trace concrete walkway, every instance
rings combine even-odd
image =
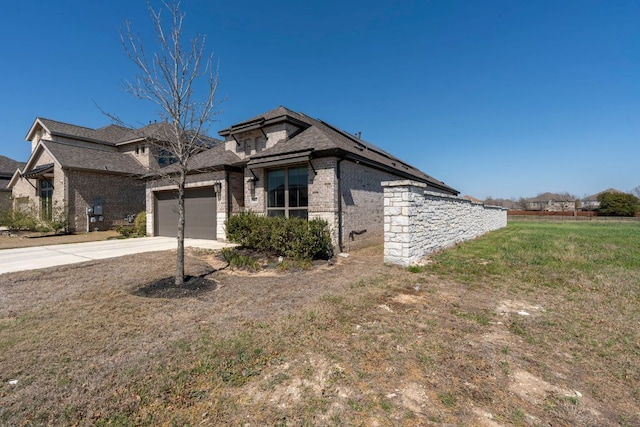
[[[52,245],[24,248],[0,250],[0,274],[19,271],[30,270],[116,257],[146,252],[161,251],[176,249],[177,245],[176,238],[166,237],[146,237],[142,238],[110,240],[93,242]],[[208,249],[219,249],[235,245],[213,240],[193,239],[185,238],[185,247],[194,247]]]

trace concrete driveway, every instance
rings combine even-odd
[[[176,238],[168,237],[145,237],[140,238],[54,245],[48,245],[36,247],[0,250],[0,274],[19,271],[37,269],[109,258],[146,252],[161,251],[176,249],[177,245]],[[193,239],[185,238],[185,247],[194,247],[208,249],[219,249],[235,245],[213,240]]]

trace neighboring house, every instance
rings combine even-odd
[[[381,181],[410,180],[425,183],[427,191],[458,195],[458,191],[360,138],[340,130],[329,124],[283,107],[280,107],[222,130],[218,134],[225,138],[224,143],[198,154],[193,160],[187,182],[185,236],[225,240],[224,221],[235,213],[250,211],[264,215],[324,219],[329,223],[334,243],[340,248],[362,246],[382,242],[384,229],[383,216],[384,201]],[[176,186],[165,178],[155,176],[147,180],[147,232],[151,235],[175,236],[177,232]]]
[[[484,203],[483,201],[474,197],[469,195],[464,195],[466,196],[462,196],[462,198],[470,201],[477,204],[481,204]]]
[[[69,220],[69,231],[76,232],[111,228],[145,209],[145,181],[140,178],[153,168],[169,165],[172,161],[171,157],[154,148],[147,140],[160,130],[164,123],[154,123],[136,130],[114,125],[93,129],[37,117],[25,138],[32,143],[32,152],[25,166],[15,172],[8,186],[12,190],[15,209],[32,209],[45,219],[57,215],[66,215]]]
[[[597,210],[600,206],[600,201],[599,203],[598,197],[600,194],[609,192],[616,193],[623,193],[622,191],[612,188],[608,189],[600,192],[584,198],[581,201],[581,206],[582,210],[589,211],[593,211]]]
[[[539,195],[533,198],[526,199],[524,203],[525,210],[534,211],[540,211],[561,212],[572,211],[576,210],[576,200],[572,196],[556,194],[547,192]]]
[[[11,198],[11,190],[9,187],[9,183],[15,171],[20,168],[24,167],[25,163],[16,161],[4,156],[0,155],[0,211],[11,209],[12,205]]]

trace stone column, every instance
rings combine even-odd
[[[413,245],[416,241],[412,236],[416,225],[415,221],[411,221],[411,217],[416,215],[416,207],[423,200],[426,184],[408,180],[388,181],[382,182],[384,194],[384,262],[408,267],[415,259],[416,251]]]

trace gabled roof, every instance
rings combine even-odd
[[[44,118],[36,118],[27,135],[26,139],[30,141],[35,137],[35,133],[38,128],[42,127],[51,135],[80,140],[93,142],[105,145],[114,146],[143,140],[146,138],[152,138],[161,139],[162,135],[170,135],[171,130],[166,128],[169,126],[166,122],[157,122],[151,123],[138,129],[133,129],[113,124],[96,129],[75,125]],[[202,146],[212,146],[220,142],[219,140],[206,136],[201,136]]]
[[[188,166],[189,172],[198,172],[214,170],[222,170],[228,167],[240,166],[246,162],[241,159],[234,153],[225,149],[224,144],[219,144],[213,147],[196,154],[190,160]],[[170,174],[179,172],[179,165],[173,164],[162,169],[161,174]],[[147,177],[157,176],[158,174],[152,171]]]
[[[607,193],[623,193],[625,192],[612,188],[608,188],[610,189],[607,189],[582,199],[582,201],[598,201],[598,197],[600,194]]]
[[[9,186],[10,180],[13,177],[14,173],[25,166],[25,163],[16,161],[5,156],[0,155],[0,191],[5,191],[9,190]]]
[[[77,146],[49,141],[41,141],[42,146],[48,150],[61,167],[69,169],[86,170],[115,173],[138,175],[143,172],[143,167],[129,154],[112,151]]]
[[[457,190],[436,179],[372,144],[320,120],[314,119],[302,113],[298,113],[281,106],[275,109],[237,125],[232,126],[218,133],[224,136],[233,135],[234,130],[244,131],[250,129],[253,123],[259,123],[263,126],[279,123],[285,121],[297,123],[302,130],[287,140],[278,142],[272,147],[250,157],[249,166],[263,163],[270,157],[280,157],[289,153],[306,153],[311,157],[316,157],[324,155],[335,155],[348,157],[355,160],[371,163],[404,177],[426,183],[434,187],[452,193],[458,194]]]
[[[34,122],[26,136],[26,140],[30,141],[34,139],[36,130],[41,127],[45,129],[51,135],[100,143],[108,145],[113,145],[124,140],[131,139],[135,139],[136,135],[134,131],[121,126],[114,125],[110,125],[97,129],[90,128],[66,123],[44,118],[37,118]]]
[[[244,132],[249,130],[258,129],[262,127],[284,122],[288,122],[303,128],[310,126],[310,123],[305,119],[309,119],[308,117],[300,113],[295,112],[283,106],[279,106],[279,107],[240,123],[231,126],[218,132],[219,135],[224,136],[234,135],[236,133]]]
[[[19,162],[2,155],[0,155],[0,176],[4,176],[11,177],[16,170],[16,169],[24,167],[25,163],[23,162]]]
[[[540,202],[561,201],[574,201],[574,198],[568,198],[567,195],[563,195],[547,192],[545,192],[535,197],[527,199],[526,202],[531,202],[535,203]]]

